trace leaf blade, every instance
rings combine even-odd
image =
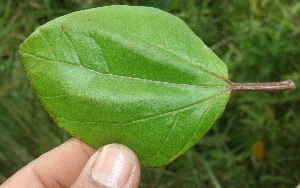
[[[37,93],[45,107],[58,124],[64,129],[95,147],[114,142],[122,143],[130,147],[136,152],[144,166],[160,166],[169,163],[198,141],[207,131],[224,110],[230,93],[227,77],[227,69],[224,63],[205,46],[181,20],[157,9],[141,7],[111,6],[73,13],[52,21],[41,27],[26,40],[20,48],[24,66]],[[95,24],[88,27],[91,22]],[[185,132],[181,136],[180,131]]]

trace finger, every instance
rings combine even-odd
[[[88,188],[110,187],[114,188],[121,187],[133,188],[138,187],[140,176],[140,167],[138,159],[134,152],[125,146],[118,144],[110,144],[97,151],[90,159],[77,179],[72,187],[73,188],[81,188],[90,187]]]
[[[3,188],[26,187],[50,187],[48,188],[70,187],[75,181],[92,154],[96,151],[94,149],[82,142],[77,139],[72,139],[54,149],[44,154],[37,159],[27,165],[10,178],[3,184]]]

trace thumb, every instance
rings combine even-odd
[[[123,145],[117,144],[109,144],[100,149],[95,153],[91,157],[88,161],[80,174],[77,179],[72,186],[74,188],[82,188],[86,187],[95,188],[103,187],[108,188],[121,188],[125,187],[132,188],[138,187],[140,176],[140,167],[139,162],[137,157],[132,150]]]

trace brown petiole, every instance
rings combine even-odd
[[[285,81],[280,82],[254,83],[239,83],[231,82],[231,90],[234,91],[269,91],[274,92],[281,91],[292,90],[296,88],[295,85],[295,83],[291,80],[287,80]]]

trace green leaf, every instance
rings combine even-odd
[[[121,143],[131,148],[138,156],[142,166],[160,166],[168,164],[196,143],[211,127],[224,110],[231,91],[226,66],[187,26],[183,21],[176,17],[160,10],[154,8],[122,6],[110,6],[76,12],[56,19],[38,28],[20,47],[23,63],[33,87],[47,110],[60,127],[94,147],[98,148],[109,143]]]

